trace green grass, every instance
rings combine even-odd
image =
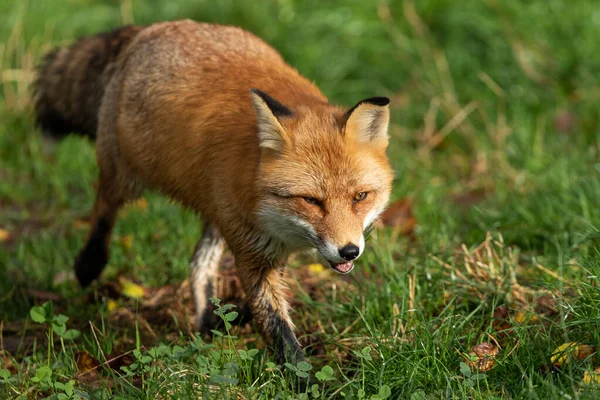
[[[390,398],[432,399],[451,398],[598,398],[599,387],[580,383],[585,373],[600,365],[598,354],[552,368],[550,358],[555,348],[570,341],[600,347],[600,108],[599,4],[593,0],[570,3],[556,0],[518,1],[282,1],[247,2],[190,0],[34,1],[0,3],[0,48],[2,77],[0,99],[0,228],[11,236],[0,243],[0,398],[68,397],[72,394],[90,398]],[[287,60],[321,87],[332,101],[350,105],[367,96],[386,95],[393,99],[390,158],[396,173],[393,200],[410,198],[416,225],[409,237],[390,226],[372,233],[367,251],[348,280],[312,271],[306,266],[315,259],[297,257],[291,264],[294,318],[318,384],[313,393],[294,394],[293,376],[309,366],[274,366],[258,335],[247,327],[211,341],[194,336],[188,329],[189,289],[179,285],[187,278],[189,257],[201,230],[196,217],[154,193],[147,194],[148,207],[128,207],[116,227],[110,263],[99,284],[83,292],[72,279],[70,266],[87,232],[80,222],[90,213],[97,173],[92,142],[73,136],[53,146],[33,127],[28,87],[41,54],[54,46],[129,22],[146,23],[178,17],[240,25],[260,35],[282,52]],[[470,349],[483,341],[502,345],[493,370],[476,373],[465,365]],[[119,295],[118,281],[122,275],[151,289],[147,298],[137,301]],[[100,366],[82,375],[85,359]],[[498,320],[504,306],[509,315]]]

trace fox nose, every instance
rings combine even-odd
[[[352,261],[358,257],[360,251],[358,247],[354,244],[350,243],[339,249],[339,255],[344,259],[348,261]]]

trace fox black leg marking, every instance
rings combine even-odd
[[[293,331],[293,326],[288,316],[283,316],[278,312],[273,311],[270,304],[265,305],[270,315],[266,324],[267,334],[271,341],[274,348],[276,361],[280,364],[288,362],[295,364],[306,359]]]
[[[272,268],[263,273],[252,289],[245,289],[248,293],[254,319],[272,347],[274,351],[275,358],[278,364],[290,363],[294,365],[305,360],[303,351],[294,333],[294,326],[288,314],[289,306],[285,297],[282,268]],[[294,377],[296,391],[305,392],[307,387],[314,383],[311,378],[307,379]]]
[[[206,332],[213,327],[216,318],[212,312],[213,307],[209,299],[214,296],[214,282],[215,274],[219,265],[225,246],[225,241],[215,227],[207,222],[204,228],[202,237],[196,246],[196,249],[190,265],[191,279],[191,285],[194,298],[196,321],[196,328],[202,332]]]
[[[109,247],[112,230],[115,223],[117,214],[119,209],[122,205],[123,201],[121,196],[115,196],[116,191],[106,191],[107,187],[103,182],[103,176],[101,172],[100,183],[93,209],[91,219],[91,230],[86,243],[76,259],[75,264],[75,274],[82,287],[86,287],[99,276],[109,259]],[[108,197],[105,193],[111,193]]]
[[[78,280],[82,287],[86,287],[94,280],[98,277],[104,268],[108,261],[108,250],[106,243],[110,235],[112,226],[106,217],[98,219],[85,246],[79,254],[75,262],[75,272]]]
[[[285,297],[285,287],[281,273],[283,267],[277,267],[268,262],[259,262],[257,267],[254,260],[246,261],[241,258],[236,258],[239,274],[250,304],[253,318],[274,350],[276,359],[280,363],[288,362],[295,363],[304,360],[304,355],[293,331],[294,327],[288,313],[289,306]]]

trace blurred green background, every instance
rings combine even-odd
[[[406,398],[415,393],[433,398],[531,398],[596,397],[577,386],[586,370],[600,364],[594,357],[567,369],[542,374],[553,348],[572,339],[599,346],[600,202],[600,3],[595,0],[464,0],[315,1],[271,0],[258,1],[152,0],[26,0],[0,2],[0,227],[11,235],[0,248],[0,316],[7,321],[23,321],[36,301],[26,290],[30,288],[56,292],[70,300],[81,295],[73,283],[57,283],[55,277],[69,268],[86,232],[72,225],[90,211],[96,174],[92,144],[74,136],[52,148],[33,127],[29,86],[35,77],[34,68],[44,52],[82,37],[131,23],[142,24],[182,18],[237,25],[254,32],[280,51],[289,63],[318,84],[331,101],[350,106],[363,98],[380,95],[392,98],[390,158],[396,173],[393,201],[409,199],[416,223],[411,238],[400,234],[392,228],[372,237],[369,253],[360,261],[353,284],[360,289],[344,303],[334,297],[324,304],[305,297],[295,316],[301,335],[311,335],[325,314],[324,335],[331,345],[339,339],[336,325],[354,327],[346,336],[370,337],[379,351],[377,361],[347,365],[325,355],[313,362],[338,364],[340,377],[330,392],[347,387],[375,395],[383,383],[391,387],[395,397]],[[130,211],[117,225],[116,238],[133,235],[133,249],[115,245],[106,280],[121,272],[132,273],[146,285],[157,287],[186,279],[188,259],[200,229],[194,217],[155,194],[149,194],[149,213]],[[537,303],[517,304],[504,284],[514,278],[533,291],[544,290],[561,300],[560,317],[545,325],[520,326],[502,354],[501,366],[476,382],[458,371],[470,346],[496,334],[491,322],[495,307],[504,304],[516,312]],[[517,257],[501,256],[504,274],[498,287],[475,275],[463,286],[431,257],[444,261],[449,269],[464,267],[456,249],[472,249],[484,241],[487,231],[504,240]],[[68,311],[74,320],[93,318],[95,310],[82,311],[76,301]],[[400,323],[407,334],[400,342],[387,341]],[[360,305],[363,319],[353,325]],[[473,286],[484,294],[474,298]],[[249,379],[242,387],[256,385]]]

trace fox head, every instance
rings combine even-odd
[[[386,154],[388,143],[389,99],[380,97],[363,100],[346,112],[335,106],[325,103],[314,106],[297,106],[293,110],[259,90],[253,89],[250,95],[257,115],[259,143],[261,152],[258,188],[260,195],[258,217],[265,229],[291,249],[306,247],[316,248],[333,269],[341,273],[349,273],[353,268],[353,260],[359,257],[365,248],[365,232],[384,209],[390,196],[393,176]]]

